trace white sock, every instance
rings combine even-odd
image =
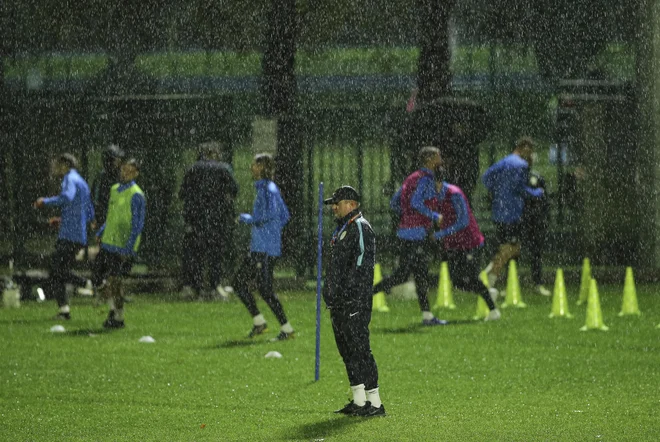
[[[353,401],[356,405],[360,406],[364,406],[366,403],[366,397],[365,386],[364,384],[360,384],[355,386],[351,386],[352,394],[353,392]]]
[[[285,324],[281,325],[281,331],[283,331],[285,333],[289,334],[294,332],[294,330],[288,321]]]
[[[379,390],[378,387],[374,388],[374,389],[366,391],[366,395],[367,401],[368,401],[372,404],[371,405],[377,408],[379,408],[382,404],[379,394]]]
[[[115,309],[115,314],[114,319],[117,321],[123,321],[124,319],[124,310],[123,308],[121,309]]]
[[[59,312],[62,313],[70,313],[70,309],[69,305],[64,305],[59,308]]]
[[[259,326],[265,324],[266,322],[265,317],[264,319],[263,314],[259,314],[259,315],[253,317],[253,323],[255,326]]]
[[[424,311],[423,313],[422,311],[423,319],[424,320],[432,320],[434,317],[433,313],[429,311]]]

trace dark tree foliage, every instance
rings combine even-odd
[[[267,22],[268,0],[245,1],[193,0],[182,4],[174,15],[176,19],[170,19],[171,37],[171,44],[178,48],[215,49],[225,49],[239,51],[254,50],[259,48]]]
[[[158,49],[166,43],[164,34],[168,11],[165,0],[142,0],[138,2],[127,0],[87,0],[82,2],[45,0],[36,1],[14,0],[4,0],[5,17],[9,25],[5,31],[8,45],[13,52],[69,51],[129,50],[133,52]]]
[[[356,0],[298,0],[299,17],[301,24],[299,42],[302,47],[349,46],[413,46],[417,40],[418,30],[418,16],[414,2],[406,1]]]
[[[466,0],[456,4],[455,13],[462,41],[481,43],[522,43],[533,44],[536,50],[540,70],[543,75],[550,77],[580,77],[593,75],[593,59],[610,41],[632,41],[637,33],[635,14],[638,2],[621,0],[540,0],[532,1],[510,0]]]

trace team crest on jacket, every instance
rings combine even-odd
[[[342,232],[339,238],[339,240],[343,240],[345,237],[347,233],[345,230],[344,232]]]

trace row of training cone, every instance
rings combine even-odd
[[[603,322],[596,280],[591,277],[589,258],[584,258],[578,306],[587,301],[587,319],[583,329],[608,329]],[[563,273],[563,269],[558,269],[556,274],[550,318],[562,317],[573,318],[569,311]],[[449,273],[447,262],[442,262],[441,264],[436,302],[433,309],[456,309],[452,294],[452,285]],[[511,306],[522,308],[527,306],[522,300],[517,272],[516,261],[512,260],[509,265],[505,302],[500,306],[504,308]],[[633,276],[632,267],[627,267],[625,278],[622,309],[618,316],[631,315],[640,315]],[[384,291],[374,295],[373,304],[373,310],[381,312],[389,312],[389,308],[386,303]],[[477,308],[474,319],[482,319],[488,315],[489,310],[484,300],[479,296],[477,303]],[[380,265],[376,263],[374,275],[374,285],[383,280]],[[480,278],[484,285],[489,286],[486,272],[481,272]]]
[[[438,290],[438,294],[433,310],[436,310],[444,308],[451,309],[456,309],[452,294],[452,283],[449,276],[448,266],[447,262],[442,262],[440,272]],[[380,312],[389,312],[390,310],[386,303],[385,292],[381,291],[373,296],[372,310]],[[483,319],[488,315],[489,310],[485,302],[479,297],[475,319]],[[383,280],[381,266],[376,264],[374,270],[374,286]],[[481,277],[485,284],[488,285],[487,279],[484,272]]]
[[[608,327],[603,322],[596,280],[591,277],[590,261],[587,257],[583,261],[580,289],[580,295],[578,301],[578,306],[587,301],[587,307],[586,324],[580,329],[583,331],[594,329],[607,331]],[[641,315],[638,305],[635,285],[631,266],[627,268],[624,283],[624,287],[622,309],[617,316],[632,315]]]
[[[590,278],[589,285],[589,289],[587,297],[587,308],[585,325],[580,329],[583,331],[595,329],[606,331],[609,328],[604,324],[600,304],[596,280]],[[563,270],[558,268],[555,280],[555,284],[552,303],[552,311],[549,316],[551,318],[565,317],[566,318],[573,318],[569,311],[563,274]]]
[[[632,267],[627,267],[625,276],[622,308],[618,316],[631,315],[641,315],[638,305],[636,291],[633,275]],[[581,305],[585,302],[587,302],[590,290],[590,286],[592,278],[591,273],[590,262],[588,258],[584,258],[583,263],[579,293],[579,298],[576,305]]]
[[[436,298],[436,302],[433,308],[434,310],[443,309],[455,309],[456,306],[453,300],[452,291],[452,284],[449,273],[447,261],[441,263],[438,287],[438,294]],[[507,286],[506,298],[501,307],[513,306],[522,308],[527,306],[522,300],[515,261],[511,261]],[[474,319],[484,319],[489,313],[488,306],[480,296],[477,303],[477,309]],[[489,287],[487,276],[485,272],[481,272],[480,279],[486,287]]]
[[[447,262],[442,262],[441,265],[438,286],[438,292],[433,310],[446,309],[455,309],[456,306],[453,300],[452,289],[452,284],[449,273]],[[505,302],[501,305],[504,308],[511,306],[522,308],[527,306],[522,300],[516,265],[515,261],[511,261],[509,269]],[[384,292],[380,292],[374,295],[373,300],[372,310],[382,312],[389,312],[389,308],[386,303]],[[474,319],[483,319],[489,314],[489,308],[483,299],[479,297],[477,303],[477,310]],[[382,273],[380,265],[376,263],[374,271],[374,285],[382,281]],[[486,273],[482,272],[479,277],[488,288],[489,286]]]

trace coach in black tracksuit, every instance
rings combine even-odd
[[[385,415],[385,410],[380,399],[378,389],[378,371],[370,346],[369,324],[371,319],[372,303],[372,289],[375,260],[375,235],[371,226],[359,211],[359,195],[351,186],[343,186],[336,190],[331,198],[325,200],[324,204],[331,205],[337,224],[330,243],[329,255],[329,267],[326,273],[324,292],[324,299],[329,310],[337,346],[346,368],[354,400],[336,412],[350,415],[367,417]]]
[[[220,161],[220,146],[216,143],[211,142],[200,145],[200,158],[185,173],[179,195],[183,202],[183,215],[185,226],[182,267],[184,291],[192,289],[199,296],[204,286],[204,268],[208,265],[210,286],[217,291],[220,297],[225,298],[226,294],[221,283],[222,279],[231,274],[233,265],[233,228],[236,216],[234,202],[238,192],[238,185],[228,164]]]

